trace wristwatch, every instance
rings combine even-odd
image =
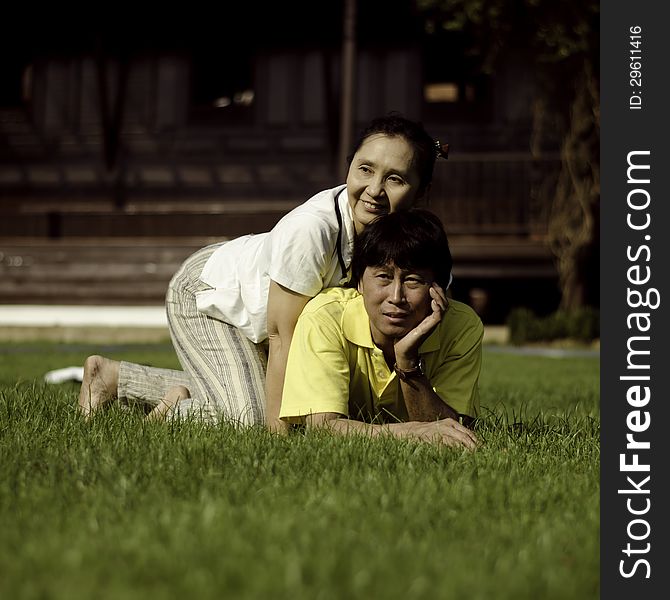
[[[426,374],[425,373],[423,365],[423,362],[420,358],[417,364],[412,369],[404,370],[398,367],[397,363],[394,364],[394,370],[397,374],[400,379],[404,381],[415,378],[418,378]]]

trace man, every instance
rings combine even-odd
[[[475,435],[466,427],[479,412],[478,380],[481,364],[482,323],[472,309],[462,303],[447,299],[444,292],[450,281],[452,262],[447,237],[438,218],[426,210],[411,210],[388,214],[375,220],[357,237],[351,268],[351,287],[327,289],[309,302],[299,318],[289,352],[280,418],[291,423],[305,423],[307,427],[326,427],[337,433],[365,432],[374,435],[383,433],[474,449],[477,443]]]

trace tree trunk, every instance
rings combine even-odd
[[[548,229],[548,242],[556,260],[562,296],[561,308],[569,311],[587,304],[596,296],[592,286],[598,286],[598,277],[592,273],[594,260],[597,256],[599,239],[598,216],[600,196],[599,173],[599,97],[598,84],[589,61],[585,61],[582,71],[577,79],[575,93],[570,110],[568,127],[561,146],[561,167],[550,209]]]

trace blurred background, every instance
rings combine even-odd
[[[348,0],[272,3],[249,1],[137,14],[112,4],[91,14],[44,10],[6,11],[0,43],[0,304],[161,305],[170,276],[186,256],[205,244],[251,232],[266,232],[283,214],[322,189],[344,182],[343,150],[370,119],[394,110],[421,121],[432,136],[451,145],[449,159],[438,161],[429,207],[442,218],[450,237],[455,262],[452,295],[473,305],[487,324],[502,324],[516,306],[541,314],[599,306],[599,165],[598,2],[519,0]]]

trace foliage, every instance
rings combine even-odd
[[[570,339],[586,343],[591,342],[599,338],[600,333],[599,316],[599,311],[591,307],[583,307],[570,311],[557,311],[545,317],[538,317],[530,310],[526,308],[518,308],[511,311],[507,321],[510,331],[510,341],[514,344],[522,344],[528,342],[546,342],[564,339]]]
[[[548,243],[555,256],[562,290],[561,308],[570,309],[599,301],[596,277],[599,240],[599,146],[600,142],[599,91],[599,2],[557,2],[553,0],[417,0],[417,6],[425,18],[429,32],[441,30],[459,32],[467,41],[469,54],[479,56],[481,71],[493,73],[501,58],[522,51],[527,73],[534,78],[535,100],[529,108],[533,121],[533,131],[529,143],[532,154],[537,157],[557,144],[560,149],[562,167],[557,179],[553,177],[537,183],[532,193],[537,201],[549,207]]]
[[[594,52],[592,35],[597,28],[599,15],[599,3],[592,0],[584,2],[555,2],[551,0],[417,0],[417,8],[424,17],[427,31],[432,34],[440,29],[464,33],[471,41],[469,51],[482,57],[482,67],[485,72],[492,72],[501,53],[511,46],[526,45],[533,53],[527,58],[539,64],[555,64],[573,57]]]

